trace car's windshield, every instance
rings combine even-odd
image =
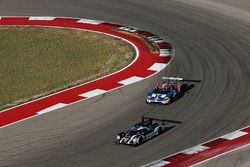
[[[153,90],[153,93],[160,93],[158,94],[168,93],[169,91],[169,89],[161,89],[157,88]]]
[[[137,134],[138,132],[139,131],[135,128],[131,128],[131,129],[127,131],[127,135],[132,136]]]

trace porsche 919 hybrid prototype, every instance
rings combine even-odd
[[[172,102],[176,99],[177,99],[180,93],[183,86],[184,85],[180,82],[184,79],[182,78],[164,77],[162,77],[162,81],[158,82],[155,88],[148,91],[147,94],[146,102],[149,103],[155,103],[168,104]]]
[[[128,145],[137,146],[152,138],[161,134],[165,131],[166,131],[167,127],[168,120],[158,119],[154,118],[142,117],[142,121],[136,124],[131,128],[125,132],[121,132],[117,134],[117,137],[115,143],[118,144],[123,144]]]

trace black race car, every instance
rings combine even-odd
[[[142,117],[142,121],[136,124],[131,128],[125,132],[122,132],[118,133],[115,142],[117,144],[123,144],[136,146],[141,144],[150,139],[161,134],[168,129],[167,124],[169,121],[170,120],[159,119],[146,117]]]

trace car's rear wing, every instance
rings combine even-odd
[[[169,77],[162,77],[163,80],[168,80],[179,81],[183,81],[185,79],[181,78]]]
[[[176,77],[162,77],[162,80],[164,80],[176,82],[183,82],[181,83],[189,82],[198,83],[202,81],[200,80],[195,80],[187,79]]]
[[[149,117],[142,116],[142,123],[149,122],[158,121],[162,123],[162,124],[173,123],[179,124],[182,122],[170,120],[165,119],[161,119],[157,118]]]

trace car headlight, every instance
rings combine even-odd
[[[156,94],[152,94],[151,97],[156,97]]]
[[[166,98],[166,95],[161,95],[161,98]]]
[[[164,100],[169,101],[171,99],[169,97],[165,97]]]

